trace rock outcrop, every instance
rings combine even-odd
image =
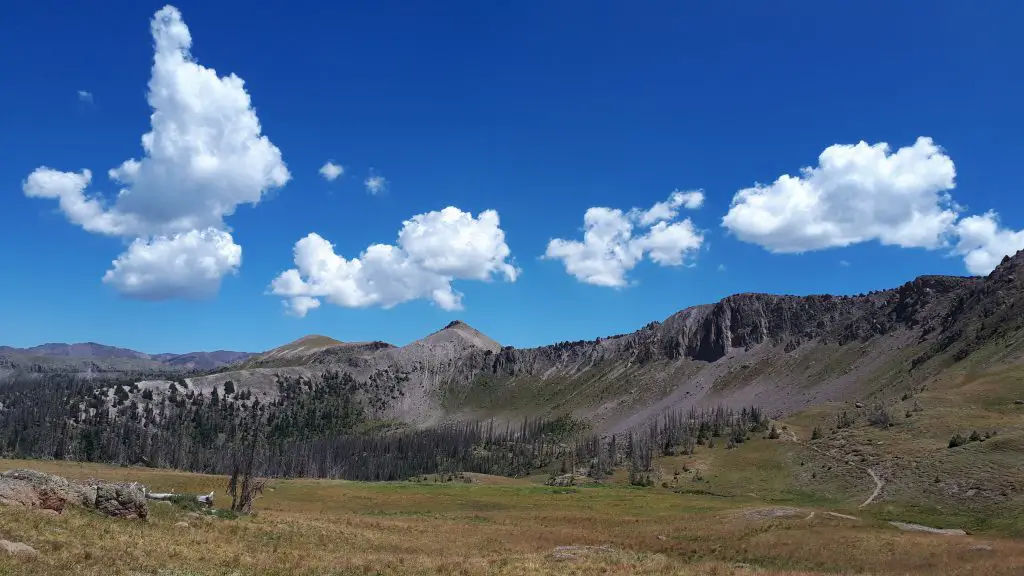
[[[81,482],[70,481],[62,477],[31,470],[19,469],[0,474],[0,504],[5,505],[50,510],[60,513],[70,506],[76,506],[96,510],[106,515],[120,518],[145,519],[148,515],[148,509],[143,489],[134,485],[96,480]]]

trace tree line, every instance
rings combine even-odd
[[[635,484],[649,483],[654,456],[692,452],[696,446],[714,443],[716,437],[734,444],[768,423],[757,407],[737,411],[726,408],[663,413],[646,427],[618,435],[596,436],[583,423],[566,415],[556,418],[525,418],[513,424],[492,421],[454,422],[423,429],[390,425],[370,419],[359,394],[360,386],[348,373],[328,370],[314,379],[279,377],[276,398],[263,402],[231,381],[207,394],[200,393],[175,374],[163,390],[127,379],[96,381],[61,372],[0,381],[0,451],[7,457],[57,459],[172,468],[212,474],[234,474],[243,458],[259,476],[336,478],[375,481],[401,480],[425,475],[470,472],[520,477],[540,470],[581,473],[599,480],[619,466],[626,465]]]

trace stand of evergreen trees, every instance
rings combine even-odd
[[[595,479],[607,476],[615,467],[627,463],[634,483],[648,483],[654,456],[687,452],[720,436],[735,444],[768,422],[756,407],[737,411],[726,409],[665,413],[646,428],[617,436],[596,437],[569,416],[554,419],[528,418],[514,425],[490,422],[462,422],[421,429],[383,427],[368,418],[360,401],[358,384],[348,373],[328,371],[315,380],[280,378],[277,399],[264,403],[230,382],[206,395],[190,390],[182,379],[157,394],[129,379],[96,381],[58,372],[0,382],[0,452],[7,457],[60,459],[173,468],[205,473],[231,474],[241,452],[253,462],[253,473],[263,476],[337,478],[378,481],[406,479],[424,475],[472,472],[519,477],[538,470],[584,471]]]

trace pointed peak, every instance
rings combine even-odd
[[[445,327],[414,343],[434,345],[446,342],[459,341],[475,347],[495,352],[501,349],[501,345],[478,330],[459,319],[448,323]]]

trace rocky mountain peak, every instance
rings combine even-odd
[[[446,343],[459,343],[462,347],[477,348],[494,352],[501,350],[501,345],[497,342],[459,319],[449,323],[445,327],[412,344],[434,346]]]

